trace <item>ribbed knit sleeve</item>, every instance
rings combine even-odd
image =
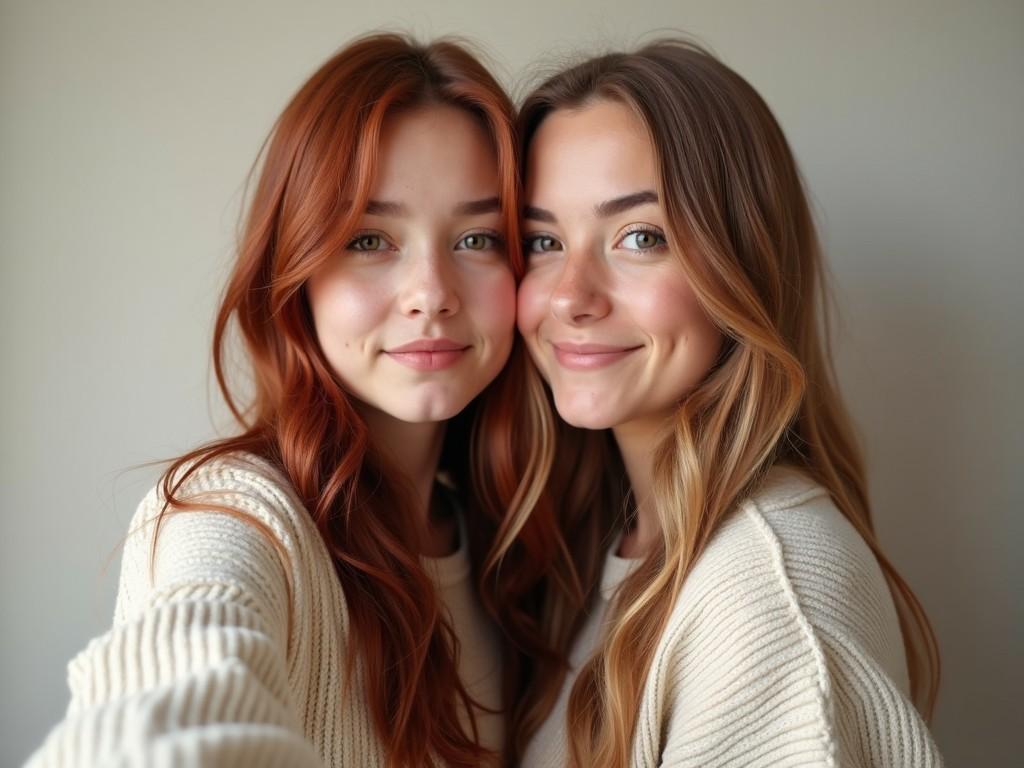
[[[154,488],[139,505],[126,540],[113,627],[92,642],[68,664],[71,699],[66,715],[27,764],[33,768],[58,766],[322,766],[320,755],[303,734],[301,718],[289,687],[289,568],[268,536],[255,525],[217,511],[186,511],[167,514],[160,526],[151,581],[149,559],[155,518],[163,500]],[[287,519],[265,487],[243,470],[222,466],[200,470],[185,492],[220,491],[217,500],[258,519],[286,552],[294,548]]]
[[[870,549],[819,486],[791,479],[744,503],[720,530],[688,578],[649,675],[634,744],[636,764],[680,768],[692,766],[849,766],[906,768],[942,765],[941,757],[925,725],[909,698],[906,664],[896,611],[885,579]]]

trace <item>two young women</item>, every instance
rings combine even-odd
[[[788,144],[763,101],[741,77],[695,46],[670,40],[588,61],[552,77],[527,98],[517,117],[499,85],[465,49],[446,41],[421,47],[398,36],[375,36],[355,42],[326,63],[298,92],[273,129],[215,331],[214,362],[221,389],[244,430],[178,459],[139,507],[125,550],[114,627],[70,662],[71,706],[31,764],[382,766],[521,764],[531,766],[936,765],[941,761],[917,708],[931,713],[938,656],[926,617],[874,540],[862,468],[819,332],[822,266],[811,217]],[[235,322],[250,357],[255,392],[246,407],[233,397],[226,370],[228,328]]]

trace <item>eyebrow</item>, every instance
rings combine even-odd
[[[657,193],[652,190],[646,190],[605,201],[595,206],[595,212],[598,217],[605,218],[618,214],[635,207],[646,204],[660,202]]]
[[[550,223],[557,223],[557,220],[553,213],[545,209],[528,205],[523,208],[523,216],[525,219]]]
[[[403,204],[387,201],[369,200],[366,205],[365,214],[374,215],[398,217],[408,215],[408,208]]]
[[[498,197],[494,196],[487,198],[461,203],[454,208],[456,215],[477,215],[501,211],[501,205]]]
[[[496,195],[492,197],[463,202],[455,206],[454,213],[460,216],[477,215],[500,211],[501,207],[500,199]],[[390,201],[368,200],[365,210],[366,214],[393,217],[409,216],[409,208],[404,204]]]
[[[594,207],[595,214],[601,218],[605,218],[622,213],[632,208],[646,204],[659,202],[658,194],[651,189],[638,192],[604,201]],[[557,218],[550,210],[528,205],[523,208],[523,218],[530,220],[551,223],[557,223]]]

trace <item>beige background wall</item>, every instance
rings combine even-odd
[[[1020,291],[1024,285],[1024,4],[1009,2],[608,2],[371,2],[361,3],[25,2],[0,5],[0,424],[0,617],[0,764],[19,763],[39,741],[66,706],[65,663],[110,621],[118,560],[114,547],[155,470],[120,472],[130,465],[182,451],[212,434],[207,395],[208,343],[215,300],[228,262],[243,179],[273,119],[300,82],[346,39],[375,27],[396,27],[423,35],[457,32],[483,43],[508,83],[519,84],[529,63],[595,45],[627,45],[652,28],[686,29],[708,43],[763,93],[788,133],[815,199],[845,318],[836,349],[846,393],[869,450],[877,521],[883,542],[930,612],[944,649],[944,686],[935,731],[951,765],[1009,765],[1018,740],[1022,637],[1021,574],[1024,356]]]

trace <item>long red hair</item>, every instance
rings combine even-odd
[[[397,35],[373,35],[351,43],[323,65],[298,91],[279,118],[262,150],[263,160],[241,234],[237,258],[216,317],[212,356],[218,385],[242,433],[206,444],[176,459],[163,477],[164,510],[209,507],[176,494],[195,469],[224,455],[245,450],[265,458],[286,474],[324,539],[345,592],[356,647],[369,680],[382,682],[366,688],[367,703],[391,765],[426,765],[435,757],[453,766],[474,766],[494,756],[477,743],[475,722],[467,735],[459,721],[459,702],[472,714],[471,701],[457,674],[455,642],[434,589],[404,531],[412,530],[407,487],[374,448],[373,439],[337,380],[317,342],[304,285],[312,273],[351,239],[372,188],[382,125],[396,110],[430,102],[462,108],[479,120],[493,142],[500,175],[500,195],[511,265],[518,280],[523,271],[518,222],[517,144],[513,131],[514,109],[506,94],[484,66],[458,42],[440,41],[423,46]],[[441,462],[464,492],[470,553],[476,569],[508,507],[530,503],[531,494],[522,490],[523,464],[531,449],[514,409],[526,369],[518,340],[507,368],[468,409],[450,423]],[[226,372],[231,327],[236,326],[251,365],[252,395],[243,402],[233,394]],[[528,636],[533,628],[517,631],[513,625],[511,636]],[[530,559],[521,545],[515,556]]]

